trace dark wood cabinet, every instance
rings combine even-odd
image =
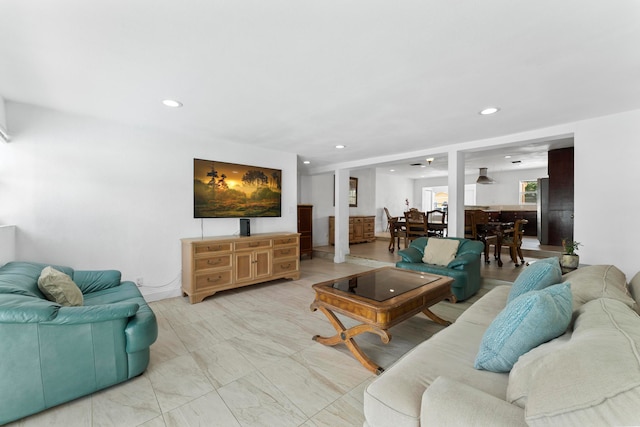
[[[548,244],[558,246],[562,244],[563,237],[573,241],[574,188],[574,151],[573,147],[559,149],[548,151],[548,168],[549,180],[548,203]]]
[[[312,205],[298,205],[297,209],[298,223],[298,233],[300,233],[300,259],[303,255],[307,255],[312,258],[313,247],[312,228],[313,230],[312,215]]]

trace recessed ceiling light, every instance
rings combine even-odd
[[[175,108],[181,107],[184,105],[180,102],[175,100],[170,99],[166,99],[161,102],[165,105],[165,106]]]
[[[395,172],[395,169],[390,169],[390,172]]]
[[[347,146],[343,145],[336,145],[335,148],[338,149],[343,149]]]
[[[303,162],[303,163],[308,165],[308,164],[312,163],[310,161],[306,160],[304,161]]]
[[[505,155],[504,158],[507,159],[511,158],[511,155]]]
[[[500,109],[496,107],[489,107],[484,109],[478,114],[485,115],[489,115],[497,113]]]

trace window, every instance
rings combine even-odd
[[[520,205],[527,204],[537,204],[537,180],[527,180],[525,181],[520,181],[519,195]]]

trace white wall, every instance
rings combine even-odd
[[[410,207],[420,206],[413,194],[414,180],[394,175],[386,174],[377,174],[376,179],[376,213],[377,217],[376,224],[376,232],[381,232],[387,229],[387,218],[383,208],[387,207],[391,215],[402,217],[407,209],[404,201],[409,198]]]
[[[239,230],[239,219],[193,219],[193,158],[200,158],[275,168],[283,171],[282,218],[251,218],[251,232],[296,231],[297,177],[297,155],[215,140],[194,140],[183,136],[127,126],[20,104],[7,103],[7,120],[12,130],[12,143],[0,143],[0,224],[16,224],[16,259],[66,265],[79,269],[116,269],[122,271],[124,279],[144,278],[145,285],[155,286],[141,289],[145,295],[179,293],[181,264],[179,238],[236,234]]]
[[[584,244],[578,251],[581,263],[594,264],[614,264],[625,272],[629,281],[640,268],[640,259],[638,247],[640,240],[640,228],[634,224],[635,215],[640,211],[640,199],[637,188],[640,181],[640,170],[638,163],[640,156],[640,110],[629,112],[576,123],[574,155],[575,203],[574,239]]]
[[[16,227],[13,225],[0,225],[0,266],[1,266],[8,262],[15,260],[15,243]]]
[[[334,190],[334,181],[333,174],[322,174],[324,175],[305,176],[302,182],[301,203],[313,204],[313,246],[324,246],[328,244],[328,217],[334,214],[333,198]]]

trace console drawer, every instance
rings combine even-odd
[[[296,258],[295,260],[278,262],[274,262],[273,265],[273,274],[275,275],[291,271],[297,271],[298,269],[298,262]]]
[[[291,257],[298,256],[298,246],[293,246],[286,248],[274,249],[273,252],[273,259],[278,259]]]
[[[289,245],[295,245],[299,242],[297,237],[288,237],[286,238],[280,238],[274,239],[274,247]]]
[[[207,242],[209,243],[194,244],[194,252],[196,255],[206,253],[211,253],[220,252],[231,251],[231,242],[223,243],[219,243]]]
[[[207,288],[215,286],[219,286],[228,285],[232,283],[232,274],[231,270],[227,270],[214,273],[206,274],[200,274],[195,276],[195,286],[196,290]]]
[[[272,240],[257,240],[242,242],[235,242],[235,250],[253,249],[262,248],[268,248],[272,246]]]
[[[205,258],[195,259],[195,271],[197,271],[216,268],[231,267],[231,253],[223,255],[210,257]]]

